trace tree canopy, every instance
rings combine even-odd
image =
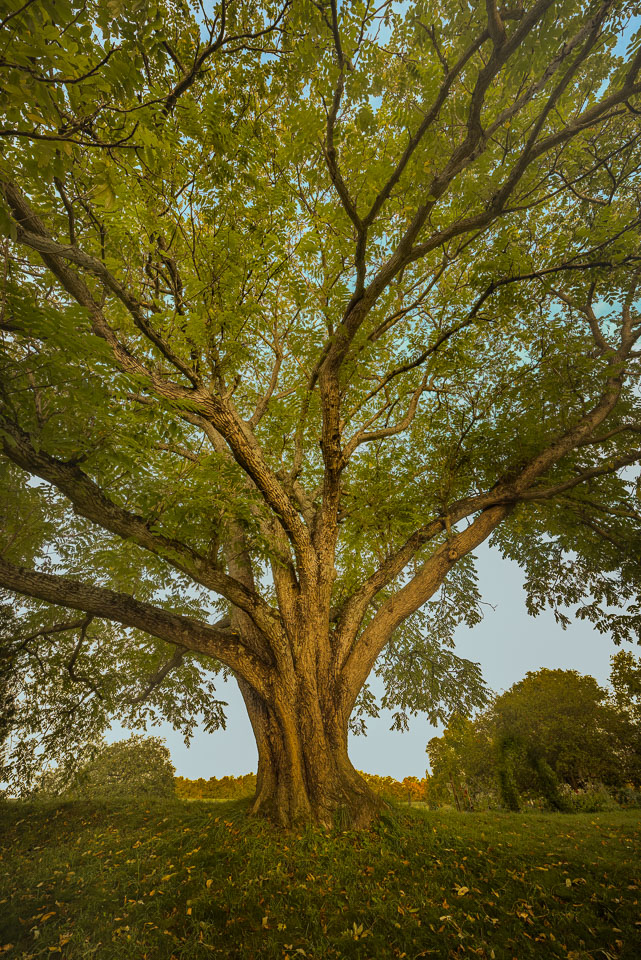
[[[22,627],[8,639],[17,674],[39,695],[26,720],[59,741],[99,728],[114,709],[134,723],[166,714],[187,732],[201,709],[213,727],[222,719],[210,682],[220,668],[237,677],[259,746],[256,810],[281,819],[327,818],[340,805],[370,816],[372,795],[347,758],[347,724],[377,710],[366,680],[376,668],[401,727],[412,710],[438,718],[484,701],[480,670],[450,649],[455,626],[481,618],[473,550],[487,538],[526,569],[529,611],[552,604],[561,619],[568,604],[618,640],[636,637],[639,624],[639,492],[630,469],[639,459],[638,337],[641,46],[628,0],[438,3],[225,0],[209,6],[186,1],[4,0],[0,60],[3,91],[0,173],[3,201],[0,585],[19,600]]]
[[[602,688],[593,677],[572,670],[546,669],[530,672],[503,694],[494,697],[490,706],[471,719],[459,715],[453,718],[441,736],[430,740],[427,749],[431,767],[430,792],[434,799],[469,798],[471,803],[499,802],[501,779],[507,775],[518,802],[518,793],[539,797],[557,781],[574,791],[596,783],[620,789],[629,783],[641,785],[641,722],[622,705],[617,692],[617,676],[623,660],[614,657],[611,678],[614,692]],[[551,783],[544,783],[549,770]]]

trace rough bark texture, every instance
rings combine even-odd
[[[256,793],[251,808],[251,814],[265,816],[284,827],[312,821],[328,827],[337,824],[356,827],[366,827],[383,805],[350,762],[347,751],[347,728],[335,722],[318,722],[320,709],[311,709],[302,702],[279,697],[275,705],[270,705],[256,696],[241,679],[239,684],[252,725],[258,748],[258,765]]]

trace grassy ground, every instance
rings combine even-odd
[[[30,806],[14,803],[0,811],[0,957],[117,960],[199,960],[218,956],[246,960],[352,958],[363,960],[478,957],[496,960],[558,957],[573,960],[638,960],[641,956],[641,818],[638,811],[579,815],[437,813],[406,808],[392,812],[369,833],[307,831],[281,836],[264,824],[244,819],[242,803],[172,802],[162,804]]]

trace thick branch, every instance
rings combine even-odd
[[[195,386],[199,386],[199,379],[194,370],[179,357],[162,337],[155,331],[146,317],[143,306],[120,282],[108,269],[103,261],[86,253],[73,244],[69,245],[59,244],[44,232],[29,229],[33,221],[33,215],[24,198],[13,184],[4,184],[3,191],[15,217],[18,228],[18,240],[22,243],[41,254],[74,263],[96,278],[119,299],[128,311],[136,326],[151,343],[158,349],[162,356]]]
[[[548,487],[533,487],[519,495],[519,501],[533,501],[550,499],[574,487],[597,477],[611,474],[626,466],[641,462],[641,451],[635,450],[626,455],[610,459],[604,464],[582,471],[570,480]]]
[[[4,452],[18,466],[52,484],[70,500],[75,512],[124,539],[131,540],[150,552],[160,557],[204,586],[221,594],[248,613],[261,629],[273,633],[277,630],[278,614],[255,593],[248,590],[235,579],[215,569],[202,556],[185,544],[151,531],[145,518],[124,509],[109,499],[96,483],[83,473],[78,466],[58,460],[42,451],[35,450],[27,434],[14,424],[2,418],[0,422],[0,435]]]
[[[118,338],[82,278],[73,272],[58,253],[39,251],[43,261],[73,298],[89,312],[93,331],[110,345],[117,363],[126,372],[143,378],[156,394],[174,403],[181,411],[196,411],[224,437],[236,461],[252,480],[270,507],[279,518],[296,551],[303,575],[313,580],[316,572],[316,563],[309,535],[295,505],[272,470],[268,467],[263,453],[251,431],[234,409],[230,399],[213,395],[202,386],[187,388],[167,380],[140,362]],[[50,239],[42,221],[33,213],[21,193],[10,185],[5,185],[5,191],[16,219],[22,229],[41,238]]]
[[[84,611],[88,614],[117,622],[138,629],[167,642],[216,658],[248,682],[262,695],[266,694],[269,681],[269,666],[246,648],[237,634],[137,600],[132,596],[93,586],[62,576],[35,571],[16,566],[0,558],[0,584],[3,588],[53,604]]]
[[[483,542],[511,511],[511,506],[497,506],[482,512],[467,529],[447,540],[421,567],[414,577],[381,606],[350,651],[341,673],[344,684],[342,691],[343,698],[342,708],[347,717],[360,690],[376,660],[398,626],[412,613],[426,603],[442,583],[450,570],[459,560]]]
[[[579,420],[577,424],[548,446],[521,468],[517,476],[500,478],[491,490],[473,497],[465,498],[450,506],[447,515],[435,518],[413,533],[404,544],[381,565],[344,604],[338,616],[335,637],[338,664],[352,651],[360,647],[361,640],[354,640],[369,604],[377,593],[399,576],[417,552],[444,529],[448,530],[459,521],[480,511],[482,516],[489,514],[499,506],[509,511],[519,501],[528,499],[528,492],[536,480],[546,473],[576,447],[584,444],[607,418],[614,408],[620,395],[623,379],[619,373],[607,382],[603,395],[591,411]]]

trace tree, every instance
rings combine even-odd
[[[141,796],[153,798],[174,796],[174,769],[168,748],[158,737],[131,736],[128,740],[104,745],[93,760],[81,771],[73,788],[79,795],[88,797],[103,796]]]
[[[630,714],[620,709],[609,693],[590,676],[581,675],[575,671],[542,669],[531,673],[492,701],[492,705],[472,720],[454,718],[440,737],[432,739],[427,747],[435,790],[442,798],[450,781],[460,793],[466,788],[473,800],[482,793],[494,800],[498,785],[503,804],[511,809],[519,809],[519,794],[542,795],[554,809],[564,809],[566,805],[558,787],[562,783],[576,790],[596,781],[611,787],[620,787],[629,781],[638,781],[638,753],[639,725]]]
[[[641,659],[627,650],[621,650],[611,658],[611,667],[610,680],[614,693],[614,700],[617,706],[628,713],[637,723],[641,723]]]
[[[287,825],[300,820],[368,822],[377,799],[347,758],[349,716],[377,709],[365,681],[377,669],[400,726],[412,710],[443,718],[484,700],[478,666],[456,659],[450,648],[455,625],[480,619],[473,550],[488,538],[527,569],[530,609],[579,603],[580,613],[622,638],[638,629],[639,495],[625,468],[639,461],[638,335],[640,45],[628,26],[630,0],[449,4],[415,0],[396,12],[392,4],[226,0],[208,9],[187,0],[11,1],[2,18],[3,148],[2,448],[3,522],[0,586],[22,599],[21,616],[35,622],[27,677],[61,677],[88,726],[104,681],[111,704],[128,711],[150,676],[156,715],[172,716],[182,671],[225,670],[237,678],[259,746],[254,810]],[[176,719],[188,724],[189,703]]]
[[[127,739],[109,744],[103,743],[93,746],[92,755],[70,777],[65,769],[47,770],[37,787],[41,792],[78,797],[83,799],[140,797],[152,799],[175,796],[174,777],[175,770],[171,761],[169,750],[160,738],[135,735]]]
[[[543,797],[549,806],[554,810],[566,812],[570,810],[570,804],[561,792],[559,780],[555,772],[543,755],[544,751],[540,743],[536,742],[531,736],[526,739],[522,736],[509,734],[499,734],[496,745],[498,753],[497,776],[502,803],[508,810],[516,812],[520,811],[520,801],[519,792],[513,769],[513,756],[516,751],[521,753],[521,765],[525,761],[527,773],[534,778],[534,790]]]
[[[458,714],[453,716],[440,737],[431,738],[426,748],[431,770],[428,782],[428,793],[431,800],[438,805],[451,804],[461,808],[474,808],[497,801],[497,758],[493,740],[493,730],[487,726],[486,713],[472,719]]]
[[[593,780],[614,785],[622,784],[627,777],[626,747],[633,729],[629,722],[622,727],[617,712],[609,701],[608,693],[593,677],[570,670],[554,670],[542,669],[528,674],[495,700],[492,710],[497,737],[510,737],[520,742],[523,755],[518,781],[520,790],[536,784],[540,777],[536,761],[547,763],[561,781],[576,789]]]
[[[613,689],[613,702],[621,729],[620,738],[626,742],[626,768],[628,780],[641,787],[641,659],[627,650],[621,650],[611,658],[610,683]]]

